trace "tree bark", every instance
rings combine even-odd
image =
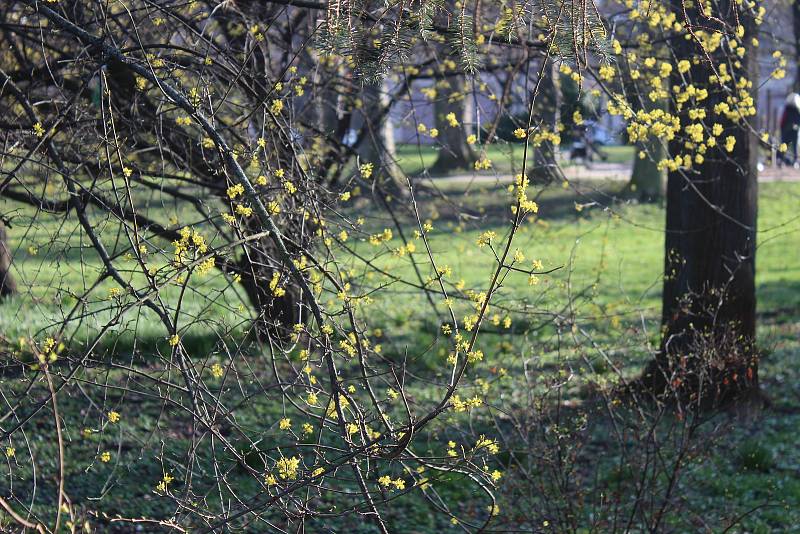
[[[0,223],[0,297],[4,298],[16,293],[16,284],[11,273],[12,257],[8,243],[7,230],[1,221]]]
[[[434,103],[435,124],[439,132],[438,138],[442,146],[439,151],[437,158],[430,170],[432,174],[437,175],[460,169],[471,169],[477,158],[474,152],[468,143],[464,123],[472,118],[465,117],[465,78],[462,73],[444,78],[448,86],[446,90],[437,89],[437,97]],[[454,114],[459,123],[459,126],[451,126],[446,118],[450,112]],[[437,83],[437,88],[445,84]]]
[[[561,113],[562,99],[560,73],[555,61],[550,60],[543,73],[534,105],[534,113],[548,129],[555,132],[561,120]],[[557,171],[557,155],[558,147],[549,141],[545,141],[538,148],[530,144],[528,150],[533,154],[529,161],[532,165],[532,176],[537,182],[550,183],[560,175]]]
[[[800,0],[792,0],[791,5],[793,24],[794,55],[795,71],[794,87],[795,91],[800,91]]]
[[[284,342],[292,338],[294,325],[307,323],[308,318],[307,297],[287,270],[280,267],[278,253],[269,237],[244,245],[244,250],[238,261],[237,272],[241,277],[241,283],[256,314],[253,327],[257,336],[261,341]],[[299,244],[295,241],[312,232],[309,227],[305,228],[305,235],[299,220],[281,221],[281,228],[287,231],[296,230],[288,234],[294,238],[287,242],[291,256],[296,259],[303,252],[300,247],[309,245],[307,240]],[[247,229],[254,233],[261,230],[254,217],[248,220]],[[277,285],[270,287],[276,273],[278,277]]]
[[[393,128],[389,111],[387,107],[391,106],[390,88],[386,80],[381,85],[371,84],[365,85],[362,91],[364,105],[362,109],[362,122],[366,125],[365,132],[365,138],[359,143],[358,152],[362,163],[369,162],[375,165],[373,177],[390,190],[402,190],[400,179],[401,172],[396,162],[396,147]],[[374,117],[382,117],[375,121]]]
[[[725,127],[715,147],[708,147],[703,164],[668,173],[664,279],[662,301],[662,339],[658,357],[647,367],[643,380],[655,394],[662,394],[668,391],[707,407],[758,398],[758,360],[755,345],[756,310],[755,273],[757,195],[757,138],[747,124],[714,117]],[[678,59],[702,57],[702,52],[693,40],[677,39],[673,49]],[[757,88],[757,66],[754,54],[746,53],[738,74],[746,77]],[[716,103],[725,101],[727,94],[719,85],[708,84],[709,98],[702,105],[711,110]],[[701,62],[690,69],[694,81],[709,79],[707,65]],[[680,117],[682,126],[693,123],[687,107],[676,107],[673,102],[673,113]],[[672,156],[686,152],[684,139],[677,138],[668,145]],[[740,12],[747,36],[743,41],[747,43],[755,28],[752,18]],[[724,146],[727,136],[733,136],[737,142],[730,153]],[[681,85],[680,75],[673,71],[671,85]],[[690,17],[698,17],[695,8]],[[720,6],[724,14],[726,1]],[[719,62],[721,51],[715,57]]]

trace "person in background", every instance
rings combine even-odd
[[[599,156],[602,161],[606,161],[608,156],[600,147],[601,144],[596,137],[597,125],[595,121],[586,120],[583,124],[574,127],[573,132],[576,139],[572,146],[570,153],[570,161],[575,161],[580,158],[586,164],[591,163],[594,159],[595,154]]]
[[[780,121],[781,139],[781,143],[786,145],[788,150],[779,152],[778,165],[780,166],[784,163],[791,165],[797,166],[798,132],[800,128],[800,94],[792,92],[787,96],[785,106]]]

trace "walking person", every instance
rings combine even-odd
[[[781,143],[786,145],[787,150],[779,152],[778,165],[780,166],[784,163],[790,165],[797,166],[798,162],[798,132],[800,129],[800,94],[793,92],[787,96],[785,106],[780,121],[781,139]]]

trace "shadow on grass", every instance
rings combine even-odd
[[[85,340],[75,340],[64,349],[59,358],[59,363],[70,368],[77,360],[82,360],[87,367],[103,366],[107,364],[114,364],[124,366],[150,366],[157,362],[171,359],[172,347],[165,337],[148,332],[144,335],[130,331],[126,331],[116,335],[108,335],[89,351],[89,343]],[[181,337],[181,342],[185,352],[193,360],[200,361],[226,354],[225,343],[231,352],[241,351],[245,353],[251,353],[256,351],[253,337],[241,328],[220,336],[208,330],[189,333]],[[36,363],[34,355],[30,352],[17,350],[17,346],[0,346],[0,355],[4,355],[3,363],[0,367],[0,376],[8,378],[17,377],[26,372],[30,366]],[[88,351],[89,357],[85,357]]]
[[[481,182],[438,182],[434,181],[417,183],[415,191],[418,208],[423,219],[435,217],[438,222],[459,224],[465,222],[481,227],[507,223],[511,215],[510,207],[514,204],[515,196],[508,191],[509,183]],[[561,221],[568,222],[585,216],[575,206],[597,209],[618,206],[626,202],[621,193],[624,183],[593,181],[589,182],[571,182],[569,190],[555,184],[540,188],[532,186],[528,196],[539,204],[537,218],[546,221]],[[380,219],[385,217],[385,211],[376,208],[373,202],[365,200],[353,206],[359,214]],[[406,199],[398,199],[397,213],[401,222],[412,224],[411,212],[403,212]]]
[[[790,280],[786,277],[778,280],[757,284],[758,308],[758,318],[762,320],[768,320],[780,323],[797,322],[800,317],[800,280]]]

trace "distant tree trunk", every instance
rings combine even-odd
[[[444,79],[449,88],[441,88],[444,83],[437,84],[437,97],[434,103],[435,124],[439,132],[438,138],[442,146],[439,151],[438,156],[430,171],[434,175],[460,169],[471,169],[477,157],[466,140],[467,136],[464,125],[465,117],[465,75],[457,74]],[[447,117],[452,112],[460,125],[451,127]]]
[[[473,85],[466,86],[463,110],[463,125],[465,137],[473,134],[477,135],[476,128],[477,123],[476,119],[475,92],[473,92]]]
[[[661,202],[664,198],[666,186],[666,169],[658,169],[658,163],[667,157],[664,142],[658,139],[649,138],[635,144],[634,160],[630,179],[623,192],[624,196],[635,199],[640,202],[653,203]],[[643,111],[650,112],[657,110],[664,112],[668,111],[665,102],[653,102],[645,95],[642,99],[633,99],[636,112]],[[627,68],[624,75],[624,83],[629,94],[637,94],[648,91],[640,82],[634,80]],[[668,50],[663,46],[658,46],[658,55],[667,54]],[[644,153],[644,157],[640,158],[640,153]]]
[[[10,271],[12,262],[12,257],[8,243],[8,239],[5,226],[0,221],[0,297],[7,297],[16,293],[16,285]]]
[[[647,367],[643,380],[657,395],[669,391],[706,406],[759,398],[757,352],[755,346],[756,306],[755,275],[757,193],[757,139],[748,125],[719,117],[724,129],[715,147],[709,147],[703,163],[686,170],[668,173],[664,280],[662,300],[662,338],[659,356]],[[693,40],[676,39],[673,50],[679,60],[703,55],[699,47]],[[753,89],[758,86],[756,54],[746,53],[737,74],[751,80]],[[703,104],[708,110],[726,99],[727,93],[717,85],[709,84],[709,99]],[[708,66],[701,62],[691,68],[691,79],[708,79]],[[742,41],[747,43],[755,27],[752,18],[740,9],[740,16],[748,37]],[[670,154],[685,153],[684,141],[677,138],[670,142]],[[681,124],[690,124],[689,109],[672,109],[681,118]],[[720,13],[735,9],[734,2],[720,2]],[[736,142],[731,152],[724,147],[728,136],[733,136]],[[681,85],[681,77],[673,72],[671,84]],[[718,61],[725,61],[721,50],[711,57]],[[693,18],[699,17],[696,6],[688,15]]]
[[[535,121],[538,117],[549,130],[555,131],[561,120],[561,110],[562,100],[560,74],[556,63],[551,59],[542,74],[542,78],[539,84],[539,91],[534,104]],[[533,162],[531,175],[538,181],[548,183],[555,179],[558,175],[556,167],[556,152],[559,148],[547,140],[538,147],[529,144],[528,150],[533,153],[528,162]]]
[[[400,181],[401,172],[396,162],[396,147],[393,127],[388,109],[391,105],[390,88],[386,80],[381,85],[371,84],[364,86],[363,91],[362,123],[366,126],[364,130],[364,138],[360,142],[358,150],[361,161],[373,163],[375,167],[373,177],[385,186],[395,190],[402,189],[403,185]]]
[[[795,75],[794,88],[796,91],[800,91],[800,0],[792,0],[791,5],[793,24],[794,55],[795,69]]]
[[[664,198],[666,179],[666,170],[658,168],[658,162],[666,156],[662,142],[649,140],[647,143],[637,143],[630,180],[626,188],[627,195],[636,199],[640,202],[659,202]],[[639,157],[640,152],[644,152],[645,157]]]

